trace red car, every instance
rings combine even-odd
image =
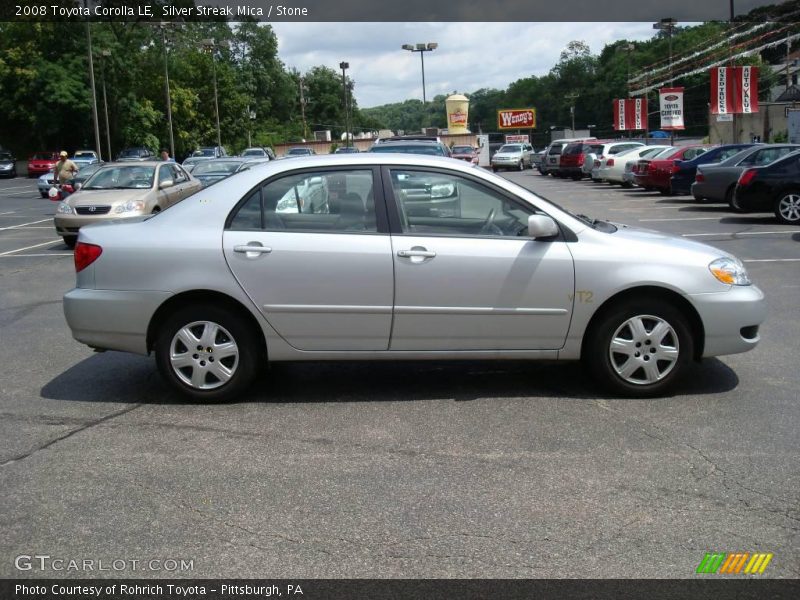
[[[678,171],[677,161],[689,160],[704,153],[713,146],[709,145],[694,145],[671,149],[662,153],[651,159],[640,159],[634,167],[634,178],[637,185],[647,190],[657,190],[665,196],[671,193],[671,186],[670,181],[673,174]]]
[[[53,170],[56,163],[59,159],[59,152],[36,152],[28,158],[28,177],[37,177],[47,173]]]
[[[563,177],[570,177],[575,180],[581,179],[584,175],[582,168],[587,154],[593,152],[593,146],[601,146],[609,140],[592,140],[590,141],[582,141],[570,143],[562,150],[559,167],[559,174]]]
[[[451,157],[454,158],[471,162],[475,156],[477,151],[472,146],[466,145],[456,145],[452,147],[451,152],[452,152]]]

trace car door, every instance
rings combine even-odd
[[[392,244],[395,275],[395,302],[390,350],[432,351],[556,349],[562,347],[568,330],[574,293],[574,273],[572,256],[564,240],[537,241],[527,238],[527,219],[536,209],[486,182],[475,177],[439,170],[386,167],[384,171],[392,230]]]
[[[382,197],[379,170],[360,166],[325,169],[306,169],[283,173],[263,182],[248,192],[228,219],[223,237],[224,253],[230,269],[242,287],[273,328],[292,346],[301,350],[337,351],[342,350],[388,350],[394,288],[391,244]]]
[[[179,197],[180,191],[178,186],[175,181],[175,174],[170,164],[166,163],[158,166],[158,191],[157,189],[158,206],[163,210],[175,203]],[[172,185],[168,187],[160,188],[165,181],[172,181]]]

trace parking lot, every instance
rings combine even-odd
[[[159,379],[153,359],[112,352],[96,354],[73,340],[62,314],[61,297],[75,283],[72,256],[51,225],[55,204],[39,196],[33,179],[0,180],[0,414],[0,577],[271,577],[340,578],[692,577],[705,552],[774,552],[764,577],[800,577],[800,475],[798,375],[800,229],[778,224],[771,214],[735,215],[719,205],[583,181],[561,180],[524,170],[506,177],[576,212],[712,244],[743,258],[752,280],[766,292],[770,311],[756,351],[697,363],[673,396],[655,400],[619,400],[601,394],[578,364],[451,362],[282,364],[269,368],[247,399],[228,405],[197,405],[181,400]],[[105,574],[76,571],[18,571],[14,557],[37,554],[79,560],[193,561],[187,570],[126,569]]]

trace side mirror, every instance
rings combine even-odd
[[[159,182],[159,189],[163,189],[171,187],[174,185],[174,181],[171,179],[166,179]]]
[[[560,233],[557,224],[551,217],[544,215],[530,215],[528,219],[528,235],[533,239],[538,239],[551,238],[556,236]]]

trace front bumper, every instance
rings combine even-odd
[[[148,353],[146,336],[149,324],[157,308],[173,294],[168,292],[156,291],[123,291],[74,288],[63,297],[63,304],[65,317],[75,339],[80,342],[95,348],[124,351],[142,354]]]
[[[705,332],[705,342],[702,357],[708,357],[746,352],[753,349],[760,341],[758,327],[765,321],[767,309],[763,292],[756,285],[748,286],[733,286],[728,291],[703,294],[690,295],[689,298],[695,307],[702,321]]]
[[[91,224],[102,223],[140,216],[140,214],[125,214],[125,216],[118,215],[112,212],[97,216],[92,216],[61,214],[56,214],[54,218],[55,227],[58,235],[64,236],[77,235],[80,228]]]

